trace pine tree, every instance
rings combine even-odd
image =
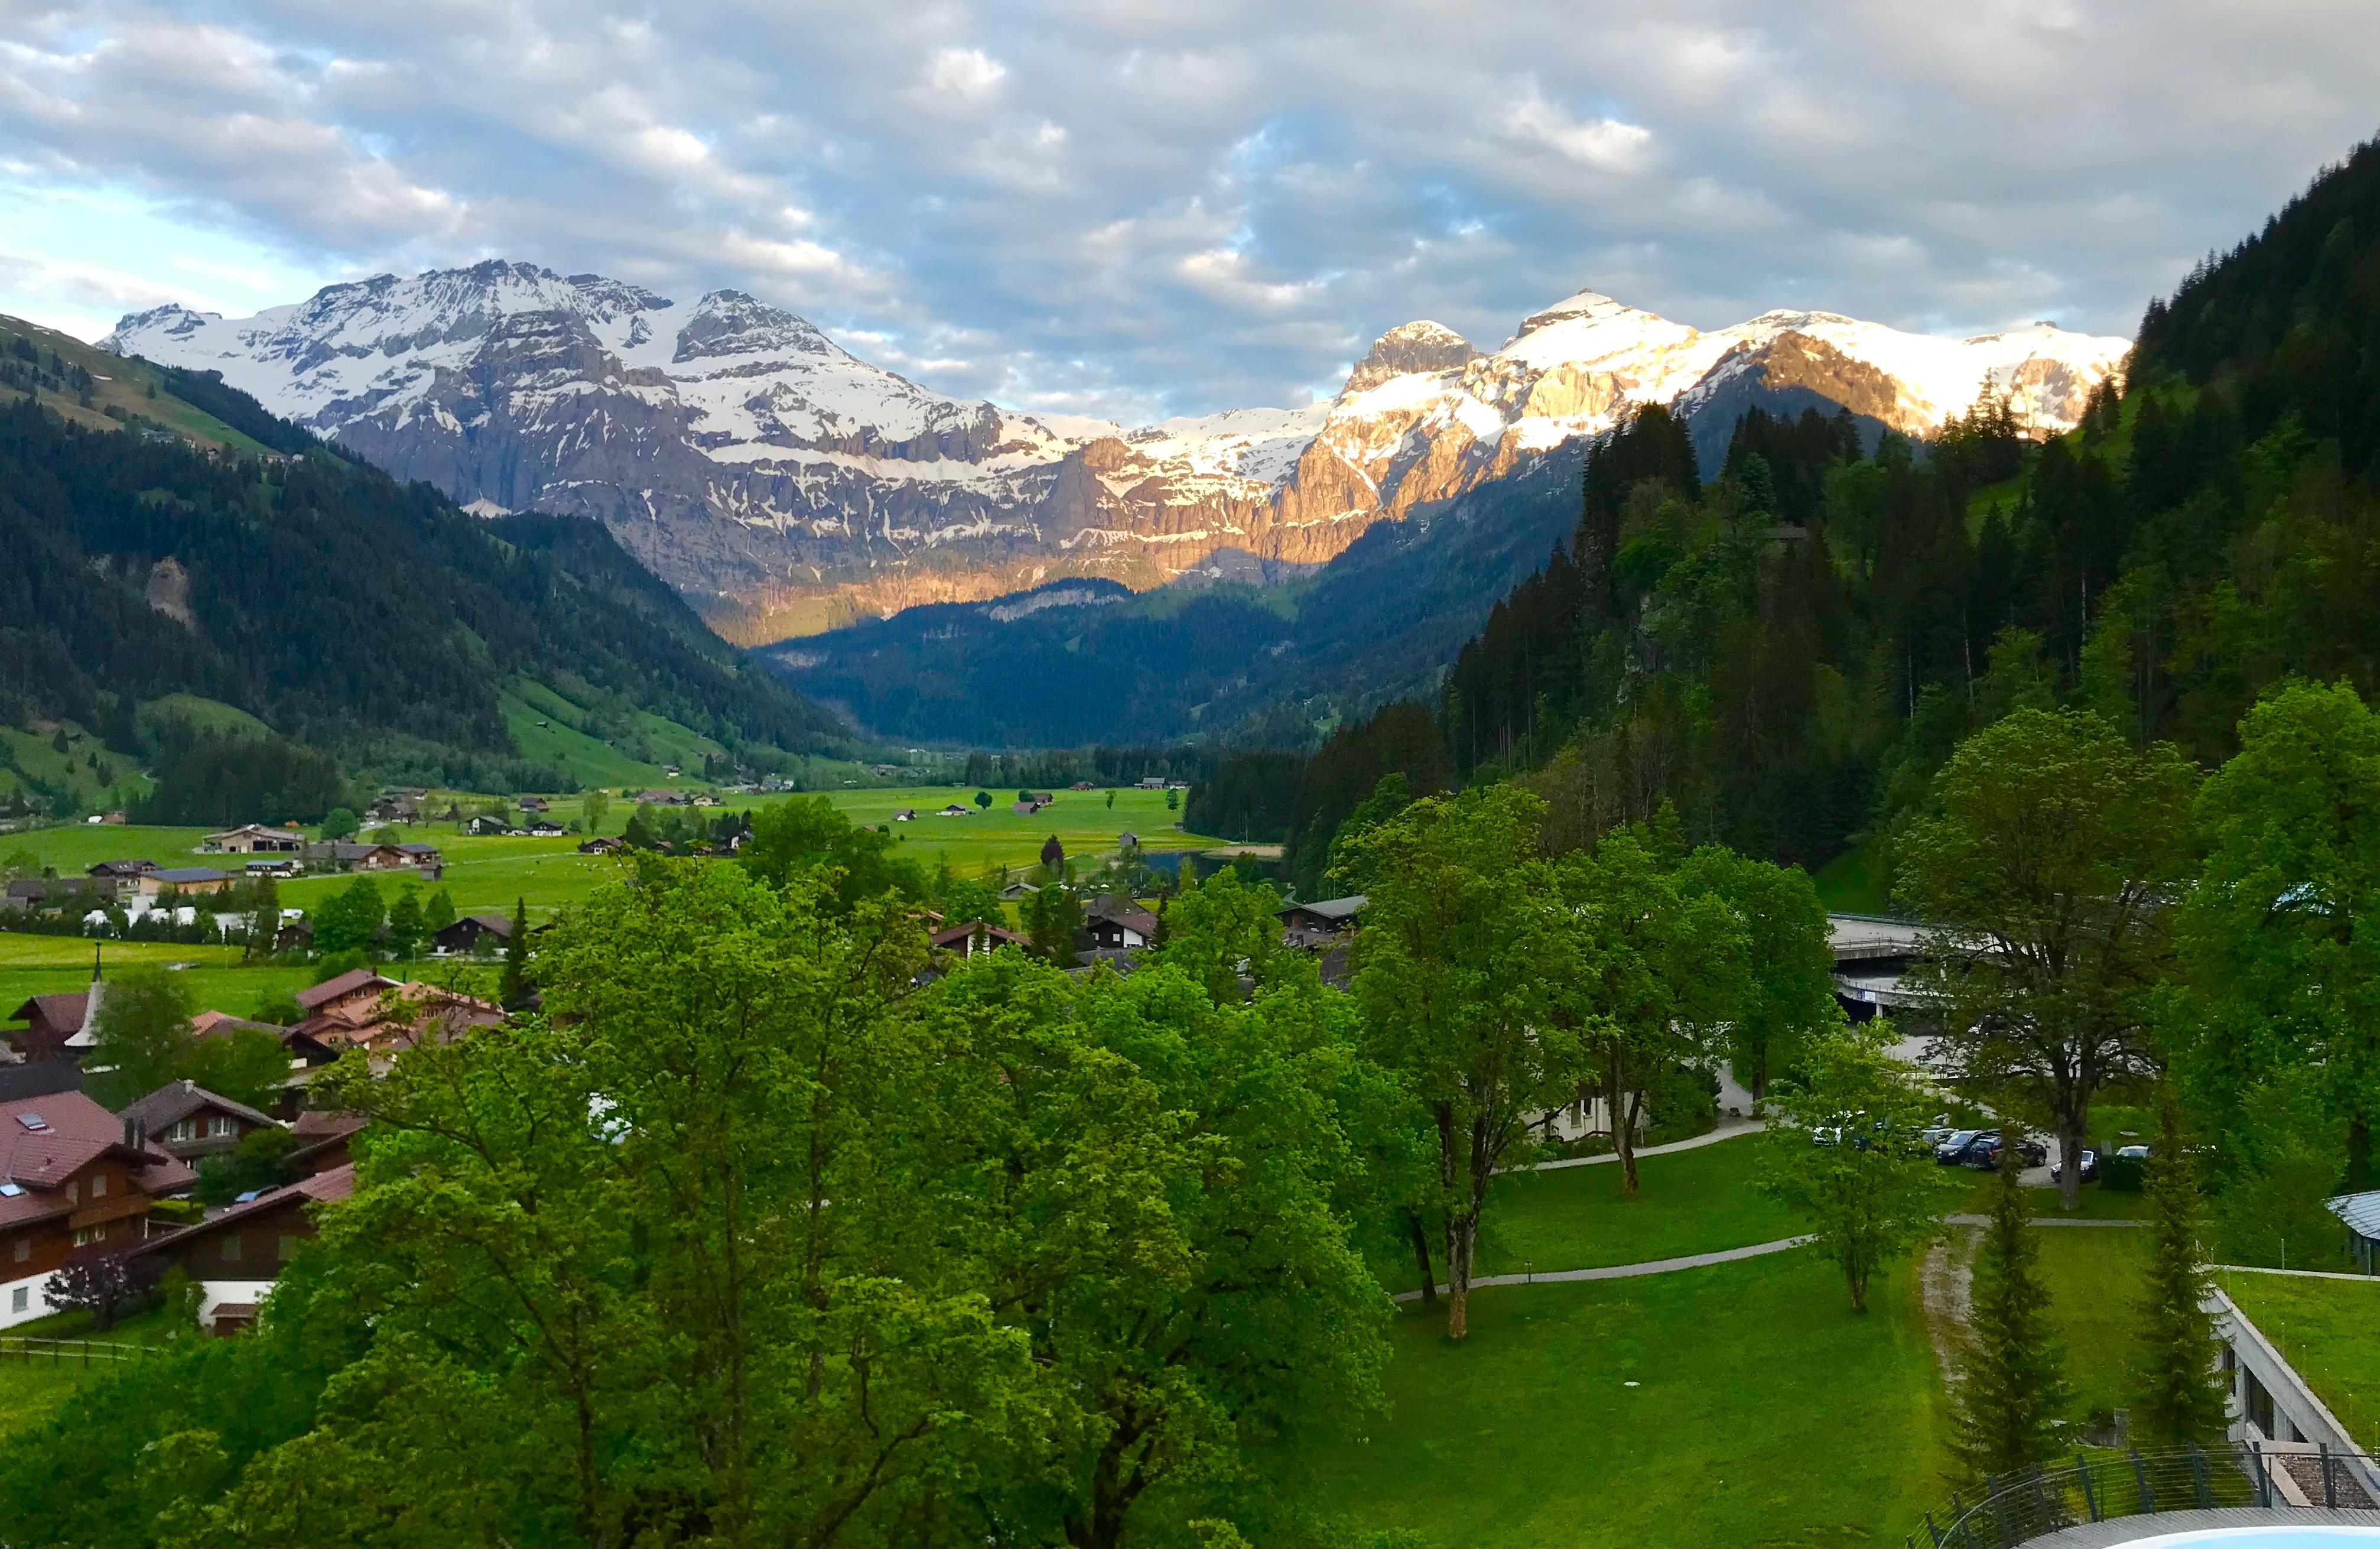
[[[2210,1286],[2200,1248],[2203,1201],[2195,1160],[2188,1147],[2179,1100],[2169,1087],[2162,1096],[2158,1136],[2145,1180],[2155,1239],[2144,1294],[2140,1306],[2142,1335],[2134,1387],[2137,1423],[2147,1435],[2176,1445],[2220,1439],[2227,1426],[2227,1393],[2215,1367],[2221,1348],[2204,1302]]]
[[[1963,1364],[1959,1450],[1973,1474],[1986,1478],[2016,1470],[2054,1456],[2061,1445],[2060,1421],[2070,1401],[2061,1348],[2048,1323],[2048,1292],[2040,1276],[2037,1246],[2030,1230],[2031,1208],[2020,1180],[2022,1132],[2006,1126],[1989,1217],[1974,1273],[1971,1322],[1974,1343]]]
[[[507,1010],[516,1009],[525,1004],[530,992],[527,970],[528,929],[524,897],[516,900],[499,986],[499,1000]]]

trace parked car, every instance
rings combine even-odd
[[[1846,1128],[1855,1126],[1864,1114],[1838,1114],[1829,1123],[1813,1128],[1812,1139],[1815,1145],[1831,1146],[1841,1142]],[[1854,1144],[1860,1143],[1855,1136]]]
[[[1989,1144],[1972,1147],[1964,1164],[1978,1170],[1993,1170],[1998,1166],[2003,1145],[1999,1131],[1991,1131]],[[2020,1162],[2023,1167],[2035,1167],[2045,1165],[2048,1160],[2046,1143],[2028,1137],[2020,1142]]]
[[[1935,1149],[1935,1160],[1944,1166],[1959,1166],[1972,1149],[1981,1142],[1996,1142],[1999,1138],[1999,1130],[1952,1130]]]
[[[1936,1116],[1932,1122],[1918,1131],[1917,1139],[1920,1143],[1929,1149],[1937,1148],[1956,1132],[1949,1124],[1947,1114]]]
[[[2085,1147],[2081,1153],[2081,1178],[2083,1183],[2096,1182],[2099,1175],[2099,1158],[2095,1149]],[[2053,1182],[2062,1181],[2063,1162],[2051,1169],[2051,1177]]]
[[[2122,1146],[2113,1154],[2118,1159],[2144,1162],[2149,1159],[2152,1153],[2149,1145],[2134,1143]]]

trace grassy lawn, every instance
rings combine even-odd
[[[1488,1289],[1473,1300],[1469,1340],[1451,1345],[1439,1316],[1402,1312],[1390,1330],[1394,1357],[1384,1380],[1390,1412],[1316,1448],[1310,1478],[1295,1485],[1337,1538],[1399,1530],[1421,1544],[1892,1544],[1943,1492],[1948,1417],[1911,1275],[1894,1275],[1862,1315],[1852,1313],[1834,1269],[1811,1253],[1793,1253],[1627,1281]]]
[[[2356,1280],[2316,1279],[2279,1275],[2232,1273],[2219,1276],[2220,1283],[2249,1319],[2271,1340],[2365,1448],[2380,1448],[2380,1277]]]
[[[2074,1415],[2077,1419],[2131,1405],[2132,1365],[2137,1352],[2138,1307],[2152,1235],[2142,1229],[2082,1227],[2035,1228],[2044,1279],[2050,1292],[2050,1315],[2065,1345],[2068,1375],[2075,1393]]]
[[[62,1356],[0,1357],[0,1436],[19,1433],[43,1421],[79,1388],[122,1370],[121,1362],[83,1361],[69,1353]],[[10,1336],[56,1339],[84,1339],[122,1344],[158,1345],[177,1335],[162,1307],[121,1321],[106,1331],[91,1328],[87,1313],[63,1313],[31,1321],[6,1331]]]
[[[0,836],[0,856],[21,849],[30,852],[42,866],[53,868],[62,876],[81,875],[99,861],[125,859],[153,859],[165,868],[217,864],[227,859],[237,863],[221,869],[235,871],[244,857],[198,857],[194,852],[209,828],[76,823],[42,828]]]
[[[1739,1247],[1792,1236],[1803,1229],[1791,1213],[1755,1193],[1751,1184],[1757,1142],[1746,1138],[1640,1160],[1641,1195],[1633,1201],[1621,1195],[1621,1170],[1615,1163],[1502,1177],[1491,1187],[1477,1274],[1489,1275],[1601,1267]],[[1418,1273],[1409,1255],[1376,1266],[1391,1291],[1417,1288]]]

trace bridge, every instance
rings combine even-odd
[[[1914,957],[1925,928],[1913,922],[1877,916],[1852,914],[1828,914],[1830,939],[1835,959],[1834,983],[1837,994],[1856,1021],[1881,1013],[1891,1013],[1916,1003],[1916,996],[1901,989],[1901,980]]]

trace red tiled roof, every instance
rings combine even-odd
[[[299,1113],[291,1125],[292,1133],[301,1139],[313,1140],[351,1134],[364,1128],[368,1121],[366,1116],[352,1111],[308,1109]]]
[[[155,1148],[136,1153],[123,1143],[123,1127],[116,1117],[79,1091],[0,1103],[0,1182],[16,1185],[19,1193],[0,1193],[0,1226],[35,1219],[74,1208],[57,1191],[74,1174],[112,1151],[140,1164],[133,1181],[150,1193],[182,1186],[196,1178],[193,1170]],[[40,1128],[26,1121],[38,1118]]]

